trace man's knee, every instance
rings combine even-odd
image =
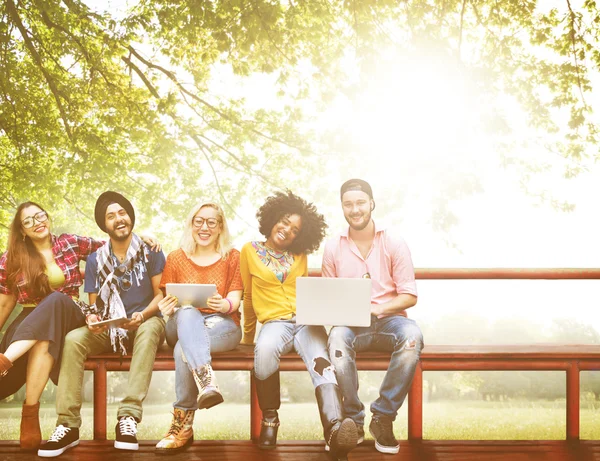
[[[416,324],[411,327],[404,330],[402,336],[396,343],[396,350],[414,351],[417,355],[420,354],[424,344],[422,332]]]
[[[77,350],[87,350],[87,345],[93,334],[86,325],[85,326],[69,331],[65,337],[64,346],[64,354],[68,351]]]
[[[163,319],[159,317],[153,316],[142,323],[138,328],[136,335],[136,339],[141,338],[155,339],[158,341],[161,336],[165,337],[164,336],[165,332],[165,323]]]

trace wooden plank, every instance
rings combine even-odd
[[[384,455],[376,451],[372,441],[367,441],[349,454],[350,461],[387,461],[391,460],[414,461],[542,461],[600,461],[600,442],[580,442],[552,441],[542,442],[504,441],[500,442],[490,441],[401,441],[399,455]],[[187,451],[168,458],[175,461],[199,460],[206,461],[264,461],[332,461],[324,450],[324,442],[310,442],[294,441],[280,442],[274,451],[262,451],[249,442],[231,441],[196,441]],[[64,461],[73,461],[77,460],[102,461],[112,458],[125,458],[132,461],[157,460],[154,449],[155,441],[143,441],[138,452],[126,452],[115,450],[110,441],[102,442],[83,441],[79,446],[68,451],[59,458]],[[0,444],[0,458],[4,461],[38,461],[36,454],[20,453],[16,442],[12,445]]]
[[[595,360],[600,361],[600,345],[586,345],[533,344],[527,345],[429,345],[424,347],[421,353],[421,360],[436,359],[458,359],[462,358],[469,359],[482,358],[489,359],[494,358],[547,359],[572,359]],[[233,362],[242,361],[245,369],[247,361],[252,361],[254,356],[253,346],[239,346],[232,351],[213,353],[213,360],[224,364],[229,361]],[[368,361],[375,359],[389,359],[390,353],[386,352],[360,352],[357,358],[357,362]],[[164,343],[157,353],[156,361],[172,361],[172,350]],[[119,361],[119,355],[112,353],[88,357],[91,362],[98,359],[111,359]],[[282,356],[282,361],[295,360],[301,360],[297,354],[293,353]],[[124,362],[132,357],[128,355],[123,357]]]

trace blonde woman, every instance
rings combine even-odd
[[[215,284],[218,292],[208,300],[206,306],[195,306],[191,308],[180,308],[177,298],[168,296],[159,302],[159,308],[164,315],[170,316],[166,328],[167,343],[173,348],[176,367],[176,401],[174,405],[173,421],[167,434],[156,446],[157,451],[166,454],[176,453],[188,447],[193,441],[193,417],[196,409],[209,408],[222,402],[223,398],[219,391],[211,364],[211,352],[219,352],[233,349],[240,343],[241,335],[239,307],[242,293],[242,282],[240,274],[240,252],[231,248],[230,237],[227,224],[222,208],[216,203],[208,202],[194,206],[187,218],[179,249],[169,254],[162,277],[160,287],[164,290],[167,283],[184,283]]]

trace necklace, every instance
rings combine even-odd
[[[268,254],[274,258],[279,259],[286,258],[289,254],[290,253],[286,250],[282,251],[284,252],[279,252],[273,249],[272,249],[265,244],[264,246],[265,250]]]

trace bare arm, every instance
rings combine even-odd
[[[404,310],[409,308],[413,306],[417,303],[417,297],[411,294],[402,293],[397,295],[394,299],[382,304],[371,304],[371,313],[376,316],[380,318],[385,316],[397,314]]]
[[[243,282],[244,289],[243,294],[243,337],[240,344],[253,345],[255,340],[257,319],[252,304],[252,293],[251,289],[252,285],[252,276],[250,272],[247,256],[243,247],[240,259],[240,270]]]
[[[146,320],[151,317],[156,315],[159,311],[159,307],[158,305],[163,296],[162,290],[159,287],[161,279],[162,273],[154,275],[151,279],[154,296],[152,300],[143,311],[133,313],[131,321],[123,325],[122,328],[130,330],[135,330]]]
[[[16,305],[17,299],[15,295],[0,294],[0,331],[14,309],[15,305]]]

